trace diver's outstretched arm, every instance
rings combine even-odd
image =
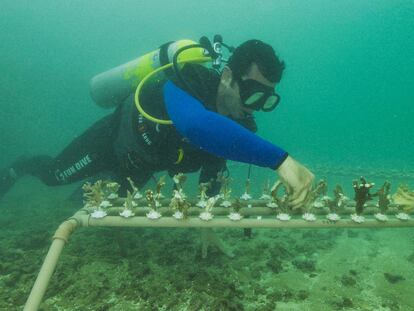
[[[286,151],[254,134],[230,119],[219,114],[209,111],[196,99],[178,87],[173,82],[169,81],[164,85],[164,98],[168,114],[177,130],[193,144],[206,151],[223,158],[270,168],[276,170],[289,195],[289,205],[293,208],[297,208],[307,203],[314,179],[314,175],[305,167],[290,157]]]

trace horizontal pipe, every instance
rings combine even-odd
[[[240,214],[244,216],[259,216],[276,215],[276,209],[267,207],[262,205],[262,206],[243,207],[239,211]],[[219,207],[213,207],[213,215],[228,215],[232,210],[231,208]],[[151,210],[147,207],[140,206],[132,209],[136,216],[144,216]],[[116,206],[104,210],[110,215],[113,216],[118,216],[120,212],[124,211],[124,207]],[[346,207],[338,210],[336,213],[340,215],[350,215],[355,213],[355,209],[351,207]],[[175,211],[168,207],[161,207],[157,209],[162,215],[167,216],[171,216]],[[373,215],[380,212],[378,208],[371,206],[364,209],[364,215]],[[188,214],[193,216],[197,216],[204,210],[194,206],[188,209]],[[312,209],[312,212],[317,215],[326,215],[330,212],[328,208],[321,208],[319,209]],[[400,211],[395,207],[390,207],[385,214],[390,215],[395,215]],[[301,214],[301,210],[299,209],[288,213],[299,215]]]
[[[326,219],[320,218],[312,222],[299,219],[292,219],[288,221],[282,221],[275,219],[265,218],[261,219],[253,218],[245,218],[238,221],[233,221],[224,217],[216,217],[211,220],[207,221],[202,220],[197,217],[189,217],[186,219],[178,220],[172,217],[162,217],[155,220],[144,217],[137,217],[125,218],[118,216],[109,216],[98,219],[90,218],[87,220],[88,226],[95,227],[168,227],[191,228],[197,227],[206,228],[281,228],[300,228],[304,229],[331,228],[391,228],[414,227],[414,220],[402,221],[396,219],[392,219],[382,222],[371,218],[367,219],[362,223],[357,223],[349,219],[342,219],[336,222],[331,222]]]

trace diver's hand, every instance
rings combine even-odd
[[[287,203],[293,210],[302,206],[306,206],[310,198],[314,177],[314,175],[305,167],[299,163],[289,156],[288,156],[285,161],[281,164],[277,170],[281,181],[284,185],[286,189],[288,195],[288,199]]]

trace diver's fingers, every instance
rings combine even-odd
[[[280,179],[276,181],[274,185],[273,185],[271,189],[272,191],[278,188],[279,186],[282,182]],[[285,187],[287,188],[286,184]]]
[[[292,209],[296,209],[302,206],[306,205],[307,201],[309,201],[310,196],[310,192],[308,188],[304,188],[299,192],[293,194],[290,198],[288,202],[288,204]]]
[[[273,186],[271,188],[272,195],[273,195],[273,191],[279,190],[277,189],[279,188],[281,184],[283,184],[285,189],[286,193],[289,193],[289,186],[288,184],[281,181],[282,180],[277,180]]]

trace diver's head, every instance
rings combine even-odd
[[[259,40],[253,39],[245,42],[236,48],[228,62],[228,66],[232,71],[234,79],[239,79],[249,74],[252,64],[255,63],[261,74],[268,82],[276,84],[280,82],[285,65],[283,61],[280,60],[271,46]]]
[[[250,115],[256,110],[270,111],[274,109],[279,102],[280,98],[275,92],[276,85],[280,82],[285,65],[283,61],[280,61],[273,48],[269,45],[259,40],[249,40],[237,47],[228,62],[228,65],[223,69],[218,94],[217,103],[218,112],[225,115],[229,115],[236,119],[242,119],[246,114]]]

